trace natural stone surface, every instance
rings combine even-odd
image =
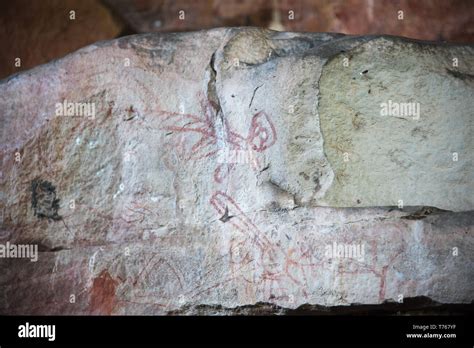
[[[354,304],[374,304],[422,296],[441,303],[470,303],[473,298],[473,174],[472,169],[473,47],[436,45],[388,37],[348,37],[336,34],[281,33],[252,29],[219,29],[195,33],[138,35],[95,44],[54,62],[0,82],[0,104],[2,128],[2,224],[0,242],[40,244],[39,262],[17,259],[0,259],[0,309],[1,313],[147,314],[188,313],[187,309],[202,305],[230,308],[267,302],[287,309],[305,305],[334,306]],[[420,103],[420,117],[381,116],[381,102]],[[94,103],[95,117],[56,115],[57,104],[65,101]],[[335,245],[354,245],[362,254],[339,258],[327,253]],[[459,66],[453,68],[453,57],[458,58]],[[394,208],[403,199],[403,209]]]
[[[474,97],[474,61],[471,50],[457,50],[448,46],[436,48],[418,43],[403,43],[388,39],[380,39],[363,44],[350,51],[352,69],[341,69],[341,61],[337,58],[331,60],[326,66],[320,81],[320,120],[325,142],[325,153],[337,177],[324,199],[331,205],[351,205],[360,204],[365,206],[394,205],[400,200],[409,205],[428,205],[450,210],[472,210],[474,203],[474,165],[472,151],[474,147],[474,126],[473,121]],[[403,103],[418,103],[420,114],[385,116],[381,115],[381,104],[388,101]],[[455,72],[448,64],[457,56],[464,63]],[[453,161],[453,152],[462,160]],[[343,159],[346,152],[347,160]]]

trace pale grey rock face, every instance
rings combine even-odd
[[[410,206],[426,205],[454,211],[472,210],[474,203],[474,167],[472,151],[474,144],[473,112],[474,108],[474,87],[472,47],[435,46],[416,42],[410,43],[391,38],[380,38],[360,45],[350,51],[352,69],[341,69],[341,57],[336,57],[326,64],[320,83],[320,122],[325,141],[325,152],[338,179],[333,184],[324,197],[325,204],[340,206],[354,206],[359,199],[362,206],[380,206],[397,205],[399,200]],[[389,103],[393,105],[393,113],[386,115],[380,105]],[[453,58],[463,62],[458,68],[453,68]],[[397,108],[401,103],[412,104],[403,110],[402,104],[397,114]]]
[[[436,45],[389,37],[348,37],[336,34],[279,33],[251,28],[236,28],[177,34],[152,34],[133,36],[90,46],[59,60],[0,82],[2,137],[2,224],[0,242],[41,244],[38,262],[8,258],[0,259],[4,271],[0,277],[0,307],[1,313],[164,314],[199,305],[217,305],[230,308],[263,302],[294,309],[304,304],[327,306],[374,304],[424,296],[441,303],[470,303],[473,299],[473,145],[472,122],[474,75],[473,47]],[[73,116],[57,115],[56,110],[63,101],[93,104],[94,115]]]

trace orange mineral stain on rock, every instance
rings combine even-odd
[[[117,281],[113,279],[110,275],[107,270],[103,270],[93,281],[90,298],[89,308],[90,314],[103,315],[110,315],[113,311],[117,302],[116,301],[115,294]]]

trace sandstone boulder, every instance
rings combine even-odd
[[[1,258],[0,312],[14,314],[166,314],[188,306],[215,305],[231,308],[264,302],[292,309],[305,304],[328,306],[380,303],[423,296],[440,303],[470,303],[473,298],[473,137],[472,128],[474,56],[473,46],[438,45],[392,37],[351,37],[338,34],[281,33],[250,28],[232,28],[180,34],[145,34],[97,43],[57,61],[17,75],[0,82],[0,111],[2,127],[2,215],[1,242],[39,245],[39,260]]]

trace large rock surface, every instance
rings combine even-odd
[[[0,309],[1,313],[160,314],[200,305],[235,307],[265,302],[292,309],[304,304],[328,306],[380,303],[421,296],[443,303],[470,303],[473,297],[474,174],[473,170],[474,46],[445,46],[390,37],[351,37],[335,34],[303,34],[232,28],[180,34],[143,34],[95,44],[57,61],[14,76],[0,83],[0,114],[2,126],[2,225],[0,243],[38,243],[41,251],[37,262],[19,259],[0,259]],[[94,103],[95,117],[56,115],[57,103]],[[388,103],[417,103],[420,115],[383,115],[381,104]],[[359,257],[336,257],[327,253],[333,246],[352,245],[363,251]]]

